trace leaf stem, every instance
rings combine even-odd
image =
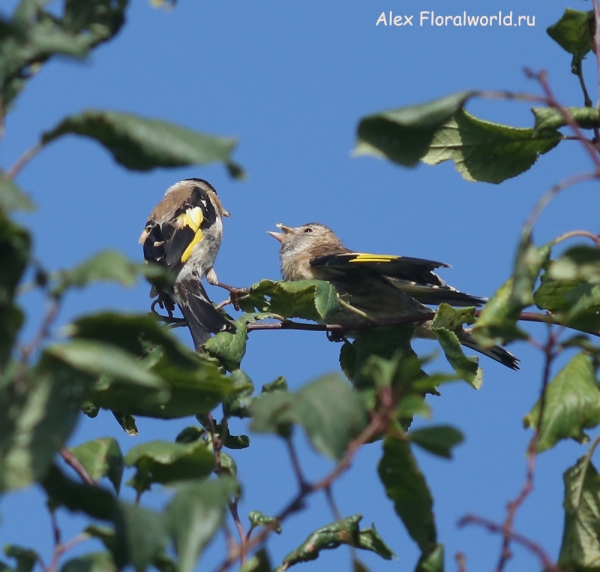
[[[40,142],[25,152],[7,172],[7,176],[12,179],[16,178],[22,169],[43,149],[44,145]]]
[[[96,486],[97,482],[93,478],[87,470],[75,455],[65,447],[60,448],[60,454],[64,461],[75,470],[75,472],[79,475],[83,482],[87,484],[92,486]]]

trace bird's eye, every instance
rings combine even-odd
[[[303,232],[305,233],[309,233],[313,232],[313,229],[309,227],[305,228]]]

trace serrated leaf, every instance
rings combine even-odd
[[[131,170],[146,171],[159,167],[177,167],[218,162],[227,164],[231,162],[231,154],[238,140],[232,138],[223,138],[192,131],[182,126],[158,120],[144,118],[131,114],[98,110],[88,110],[66,118],[53,129],[43,134],[42,143],[46,144],[66,134],[76,134],[94,139],[104,146],[118,163]]]
[[[170,536],[174,542],[176,551],[179,557],[178,572],[193,572],[196,562],[203,549],[210,541],[221,525],[224,517],[227,504],[231,496],[236,493],[238,486],[234,479],[226,477],[220,479],[198,483],[189,483],[179,486],[177,494],[167,507],[166,514],[169,524]]]
[[[548,35],[562,47],[566,51],[581,60],[593,47],[593,11],[584,12],[567,8],[559,20],[554,24],[547,28]]]
[[[539,131],[548,130],[555,130],[568,124],[562,113],[558,109],[549,107],[539,108],[533,107],[532,111],[535,117],[535,130]],[[592,129],[600,126],[600,112],[597,108],[583,107],[566,107],[565,109],[579,126],[585,129]]]
[[[208,354],[219,360],[222,365],[229,371],[233,371],[239,368],[246,351],[247,331],[247,314],[235,321],[236,327],[236,332],[232,334],[228,332],[221,332],[211,338],[204,344],[204,348]]]
[[[27,195],[15,184],[13,180],[8,177],[3,173],[0,172],[0,211],[7,213],[17,210],[22,211],[35,211],[35,205]]]
[[[413,442],[429,452],[442,457],[452,458],[452,448],[463,442],[464,438],[462,433],[454,427],[443,425],[440,426],[428,427],[411,431],[408,436]]]
[[[335,288],[329,282],[317,280],[303,280],[291,282],[264,280],[251,286],[248,296],[240,299],[240,307],[247,312],[270,312],[288,318],[299,318],[316,321],[324,320],[328,316],[334,315],[339,309]]]
[[[99,438],[69,449],[72,453],[82,464],[94,480],[98,480],[103,477],[108,477],[114,487],[117,494],[119,493],[124,466],[124,460],[118,442],[112,438]]]
[[[544,415],[540,429],[537,451],[541,452],[551,448],[560,440],[570,438],[580,441],[588,440],[583,430],[595,427],[600,423],[600,392],[591,359],[586,354],[580,353],[572,358],[547,386]],[[536,428],[538,423],[540,408],[539,401],[523,421],[526,427]]]
[[[358,395],[352,390],[351,386],[337,375],[331,374],[322,377],[304,386],[295,394],[283,392],[264,394],[254,400],[251,406],[252,417],[251,430],[258,432],[270,432],[288,435],[290,424],[297,423],[303,427],[313,447],[330,458],[340,459],[351,441],[361,432],[366,423],[366,412]]]
[[[189,479],[203,479],[210,475],[214,467],[215,460],[214,455],[203,441],[186,444],[161,441],[153,441],[133,447],[125,457],[125,466],[136,468],[136,472],[130,484],[139,492],[149,489],[152,483],[166,484]]]
[[[433,502],[429,489],[412,453],[409,442],[388,437],[384,440],[383,451],[383,456],[379,464],[378,470],[380,478],[385,488],[388,498],[393,501],[396,513],[402,520],[408,532],[424,554],[430,554],[436,545],[437,535],[432,508]]]
[[[64,563],[61,568],[61,572],[114,572],[115,568],[114,562],[110,554],[106,552],[97,552],[93,553],[90,553],[83,556],[71,559]]]
[[[475,95],[475,91],[464,91],[422,104],[386,111],[362,118],[358,127],[357,142],[355,154],[360,155],[371,155],[381,158],[387,158],[396,163],[405,166],[414,166],[427,154],[436,133],[444,124],[450,120],[469,98]]]
[[[600,562],[600,524],[598,517],[600,510],[600,476],[595,467],[590,463],[589,454],[578,460],[576,464],[565,472],[563,476],[565,489],[564,498],[565,519],[563,535],[558,564],[561,569],[567,570],[588,571],[597,570]]]
[[[425,164],[435,165],[447,160],[452,160],[457,170],[466,180],[487,182],[496,184],[525,172],[537,161],[538,157],[554,148],[563,139],[559,131],[547,131],[540,133],[533,129],[511,127],[479,119],[461,109],[441,128],[436,132],[427,154],[421,159]]]

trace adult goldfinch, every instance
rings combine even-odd
[[[161,296],[161,301],[171,310],[174,306],[173,301],[178,305],[189,327],[196,350],[209,339],[211,333],[217,333],[222,331],[235,332],[235,326],[220,313],[211,303],[201,281],[205,276],[210,284],[219,284],[213,267],[222,240],[223,228],[222,218],[229,215],[222,205],[214,188],[204,179],[192,178],[177,182],[168,189],[163,198],[150,214],[139,241],[143,246],[144,260],[167,267],[176,277],[171,292],[158,293],[153,286],[151,297]]]
[[[341,241],[330,228],[318,223],[310,223],[294,228],[280,224],[276,225],[282,232],[270,232],[281,244],[280,253],[282,276],[288,281],[311,279],[330,281],[340,296],[349,296],[349,308],[334,317],[337,324],[352,325],[366,320],[383,322],[406,316],[430,315],[432,310],[425,305],[437,305],[444,303],[456,306],[480,306],[485,303],[485,299],[461,292],[446,284],[433,270],[449,266],[444,263],[415,258],[391,255],[381,255],[355,252],[345,248]],[[512,369],[518,369],[518,359],[501,347],[484,348],[465,330],[457,332],[461,344],[485,355]],[[431,322],[427,321],[416,329],[416,336],[432,338]]]

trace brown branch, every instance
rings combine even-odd
[[[538,557],[542,564],[544,572],[565,572],[558,567],[540,545],[518,533],[510,531],[511,540],[522,546]],[[500,525],[476,515],[467,515],[458,522],[458,527],[474,524],[482,527],[493,533],[504,534],[503,526]]]
[[[592,232],[583,230],[575,230],[564,233],[553,240],[553,245],[555,245],[572,238],[577,237],[581,237],[588,238],[595,243],[596,247],[600,249],[600,235],[594,235]]]
[[[64,461],[75,470],[82,480],[85,483],[92,486],[96,486],[97,482],[93,478],[87,470],[75,455],[65,447],[62,447],[59,452]]]

